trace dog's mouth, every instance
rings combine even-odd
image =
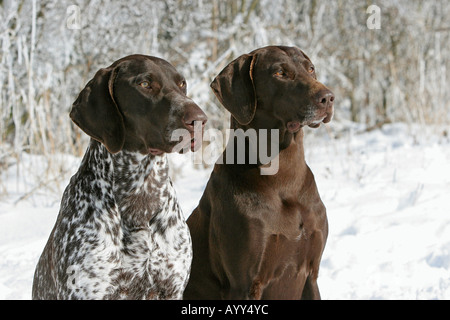
[[[319,118],[319,119],[311,121],[311,122],[307,124],[310,128],[316,128],[320,127],[321,123],[326,123],[330,122],[331,118],[331,116],[329,120],[326,119],[329,117],[328,114],[327,115]]]
[[[177,152],[181,154],[186,152],[188,148],[192,152],[194,152],[198,150],[200,146],[201,142],[201,140],[199,141],[196,137],[192,136],[190,138],[185,139],[186,141],[187,142],[182,142],[178,145],[174,146],[174,147],[172,150],[172,152]]]
[[[166,142],[162,148],[156,148],[152,147],[147,149],[149,154],[154,155],[152,156],[157,156],[161,155],[165,153],[178,153],[182,154],[186,153],[190,150],[191,152],[195,152],[199,150],[201,146],[203,138],[203,130],[200,132],[191,132],[187,130],[184,130],[181,135],[177,135],[170,138],[173,139],[169,142]]]
[[[181,154],[188,150],[189,149],[193,152],[197,151],[199,149],[200,143],[195,137],[192,137],[191,139],[186,142],[183,143],[184,140],[178,144],[172,147],[169,147],[170,151],[165,151],[161,149],[153,148],[149,148],[148,150],[149,154],[154,155],[152,156],[157,156],[161,155],[165,153],[170,153],[177,152]]]
[[[162,154],[166,152],[160,149],[154,148],[149,148],[148,150],[149,154],[153,155],[154,156],[162,155]]]
[[[328,123],[332,120],[333,116],[333,110],[329,110],[331,111],[326,111],[325,114],[320,115],[315,115],[309,119],[301,121],[297,120],[287,122],[286,126],[288,131],[292,133],[295,133],[299,131],[302,127],[307,126],[308,126],[312,128],[318,128],[323,123]]]
[[[201,144],[201,139],[200,141],[196,138],[195,137],[191,139],[190,148],[192,152],[194,152],[198,150],[200,148]]]
[[[180,137],[178,142],[175,142],[170,152],[177,152],[181,154],[187,153],[189,151],[194,152],[198,151],[202,143],[203,135],[203,130],[200,132],[186,132]]]

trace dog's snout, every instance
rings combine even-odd
[[[193,130],[194,128],[195,122],[201,122],[202,126],[203,127],[204,127],[207,121],[207,117],[205,114],[198,106],[194,105],[189,105],[186,109],[183,119],[184,124],[188,129]]]
[[[325,89],[320,91],[319,92],[316,96],[316,103],[318,107],[325,108],[329,108],[333,106],[334,101],[335,97],[333,93],[329,89]]]

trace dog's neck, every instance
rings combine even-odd
[[[225,165],[232,165],[232,170],[245,171],[256,169],[260,170],[263,167],[267,167],[271,163],[267,160],[267,156],[271,156],[273,161],[279,161],[279,171],[281,175],[285,169],[294,170],[306,170],[306,165],[304,155],[303,141],[304,133],[302,127],[297,133],[292,133],[284,129],[278,129],[285,127],[280,123],[276,123],[276,128],[270,128],[262,130],[254,128],[256,124],[246,125],[239,125],[236,120],[232,117],[230,129],[233,130],[221,159]],[[276,147],[271,144],[272,135],[270,130],[277,130],[276,140]],[[261,154],[266,160],[261,162]],[[265,131],[264,137],[260,134]],[[245,143],[239,143],[244,141],[245,135]],[[265,147],[262,151],[261,146]]]
[[[281,149],[277,157],[273,159],[269,165],[229,164],[225,162],[222,164],[216,164],[214,170],[218,174],[224,174],[230,177],[234,184],[245,186],[244,188],[253,190],[256,192],[265,192],[265,190],[270,190],[275,191],[283,199],[297,199],[298,195],[313,187],[309,182],[314,180],[310,177],[312,174],[306,163],[304,155],[303,139],[304,133],[302,128],[296,133],[291,136],[291,140],[287,147]],[[222,156],[226,159],[227,150],[225,150]],[[274,161],[279,161],[275,166],[275,171],[273,171]],[[251,185],[248,184],[251,180]]]
[[[100,143],[92,139],[82,163],[82,167],[91,166],[91,168],[84,169],[90,170],[93,176],[91,183],[105,190],[109,190],[114,202],[118,209],[122,218],[126,221],[140,221],[145,224],[155,215],[164,209],[167,204],[166,198],[171,191],[167,189],[173,188],[169,176],[168,161],[166,155],[159,156],[143,155],[137,152],[120,151],[116,154],[112,154]]]

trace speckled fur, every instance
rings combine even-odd
[[[168,174],[168,166],[166,155],[156,156],[121,151],[113,155],[99,142],[92,140],[78,171],[72,178],[64,193],[59,214],[53,230],[36,268],[32,293],[33,299],[181,299],[189,276],[192,256],[191,239],[183,214],[178,203],[172,183]]]

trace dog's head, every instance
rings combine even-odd
[[[322,123],[328,123],[332,118],[333,114],[334,94],[324,85],[317,80],[314,65],[306,54],[296,47],[274,46],[268,46],[240,56],[224,68],[211,84],[212,89],[219,100],[232,115],[239,127],[248,127],[256,129],[280,129],[282,137],[287,140],[295,134],[304,126],[316,128]]]
[[[162,59],[154,57],[141,55],[131,55],[114,62],[109,68],[100,69],[81,92],[72,107],[70,114],[71,119],[86,133],[96,140],[104,144],[110,153],[116,153],[122,150],[137,151],[143,154],[159,155],[165,152],[172,152],[179,141],[171,141],[172,133],[177,129],[184,129],[189,136],[185,141],[190,145],[192,151],[196,150],[202,141],[194,141],[194,124],[198,123],[203,127],[208,119],[203,112],[191,99],[186,96],[186,81],[171,64]]]

